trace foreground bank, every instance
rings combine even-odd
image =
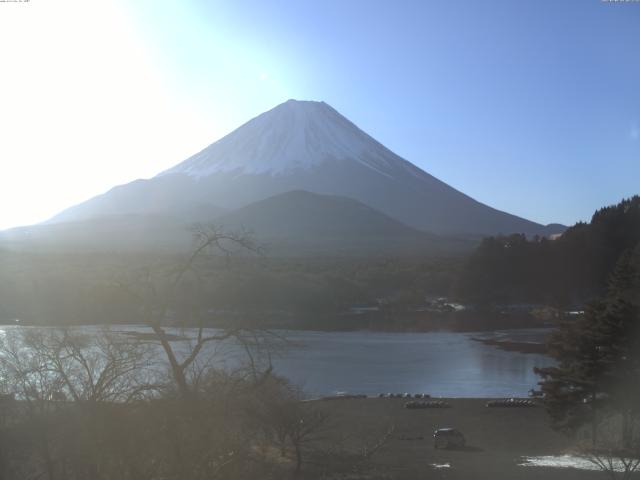
[[[486,408],[487,399],[445,399],[451,408],[419,409],[404,409],[405,399],[371,398],[316,402],[319,408],[327,412],[331,428],[327,429],[327,442],[347,446],[367,445],[369,449],[382,442],[370,459],[362,478],[377,479],[413,480],[419,478],[517,480],[549,479],[554,480],[592,479],[606,478],[602,472],[568,468],[522,466],[527,457],[556,456],[571,452],[573,444],[570,440],[551,429],[543,406],[524,408]],[[466,437],[466,448],[452,450],[434,448],[433,431],[445,427],[458,428]]]

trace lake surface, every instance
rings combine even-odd
[[[545,355],[509,352],[474,341],[472,337],[508,339],[516,341],[540,341],[548,330],[527,330],[475,333],[443,332],[417,333],[341,332],[290,332],[289,338],[301,345],[289,349],[282,357],[273,361],[276,370],[303,388],[309,395],[327,395],[341,391],[371,395],[388,392],[428,393],[434,396],[453,397],[493,397],[526,396],[529,389],[536,386],[538,378],[533,372],[533,366],[550,366],[554,361]]]
[[[372,395],[391,392],[428,393],[433,396],[452,397],[497,397],[526,396],[529,389],[536,386],[538,378],[533,372],[533,367],[553,365],[553,361],[547,356],[506,351],[472,340],[473,337],[505,339],[521,342],[540,342],[549,329],[529,329],[478,333],[442,332],[414,333],[279,331],[291,344],[272,359],[275,372],[286,377],[300,386],[309,397],[345,392]],[[230,367],[237,364],[245,356],[236,345],[210,345],[204,355],[212,355],[217,365]],[[148,332],[148,327],[116,326],[116,330]],[[171,331],[192,336],[196,330]],[[97,327],[78,327],[89,333]],[[187,342],[173,342],[178,347]]]

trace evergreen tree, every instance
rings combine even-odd
[[[596,334],[603,339],[612,341],[603,347],[602,363],[605,367],[603,379],[603,387],[608,394],[611,407],[622,415],[622,442],[625,447],[629,447],[633,437],[633,421],[640,412],[640,243],[634,251],[623,254],[614,271],[609,285],[605,309],[596,325]]]
[[[600,395],[604,366],[601,361],[602,353],[598,340],[593,331],[593,325],[604,309],[604,302],[594,302],[578,321],[564,320],[549,341],[549,353],[558,362],[556,366],[535,369],[536,373],[542,377],[541,387],[545,397],[545,404],[552,419],[554,428],[572,435],[579,427],[590,422],[593,428],[592,438],[595,443],[596,436],[597,414],[604,398]]]
[[[635,196],[616,205],[597,210],[589,223],[578,223],[565,231],[563,235],[554,240],[539,238],[528,239],[522,235],[499,236],[485,239],[465,263],[456,284],[456,293],[466,299],[480,303],[487,302],[535,302],[564,307],[583,303],[605,294],[607,281],[622,253],[633,248],[640,240],[640,196]]]
[[[592,441],[596,443],[599,412],[616,412],[623,418],[622,443],[629,446],[633,436],[633,421],[640,412],[640,243],[633,252],[629,251],[621,256],[610,279],[606,295],[589,306],[583,317],[576,321],[564,321],[549,342],[550,354],[559,362],[554,367],[535,369],[542,378],[542,389],[545,394],[546,406],[552,418],[554,427],[571,434],[587,422],[592,424]]]

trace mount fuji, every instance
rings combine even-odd
[[[411,228],[442,235],[481,235],[518,233],[546,235],[562,231],[562,227],[555,225],[546,226],[491,208],[458,191],[392,152],[324,102],[290,100],[258,116],[190,158],[148,180],[139,180],[120,186],[60,213],[47,223],[73,222],[114,215],[170,215],[203,221],[276,195],[292,191],[300,191],[352,198]]]

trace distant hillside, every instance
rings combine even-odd
[[[187,250],[191,246],[192,238],[189,228],[191,222],[187,219],[158,215],[128,214],[130,215],[109,215],[81,221],[44,224],[16,228],[0,232],[0,248],[37,252],[85,252],[89,251],[108,252],[145,252],[168,253]]]
[[[553,303],[563,305],[587,301],[603,292],[607,279],[620,255],[627,250],[640,247],[640,196],[635,196],[620,203],[597,210],[589,223],[579,223],[570,228],[556,240],[538,239],[530,240],[520,235],[490,237],[484,240],[466,264],[457,288],[459,295],[481,301],[520,301]]]
[[[303,191],[292,191],[265,199],[224,214],[211,205],[201,205],[170,215],[148,214],[108,215],[80,221],[49,223],[0,232],[0,247],[32,251],[63,251],[140,252],[170,253],[187,251],[192,245],[191,227],[198,218],[207,218],[201,223],[218,225],[228,231],[248,230],[256,242],[264,246],[267,254],[281,256],[320,255],[437,255],[468,252],[477,244],[470,240],[442,237],[409,227],[353,199],[342,197],[316,194]]]
[[[390,253],[398,255],[455,252],[470,250],[473,244],[459,239],[442,237],[409,227],[386,215],[351,198],[298,191],[291,191],[256,202],[216,218],[217,223],[230,230],[247,229],[253,233],[256,239],[267,243],[275,253],[358,254]]]

